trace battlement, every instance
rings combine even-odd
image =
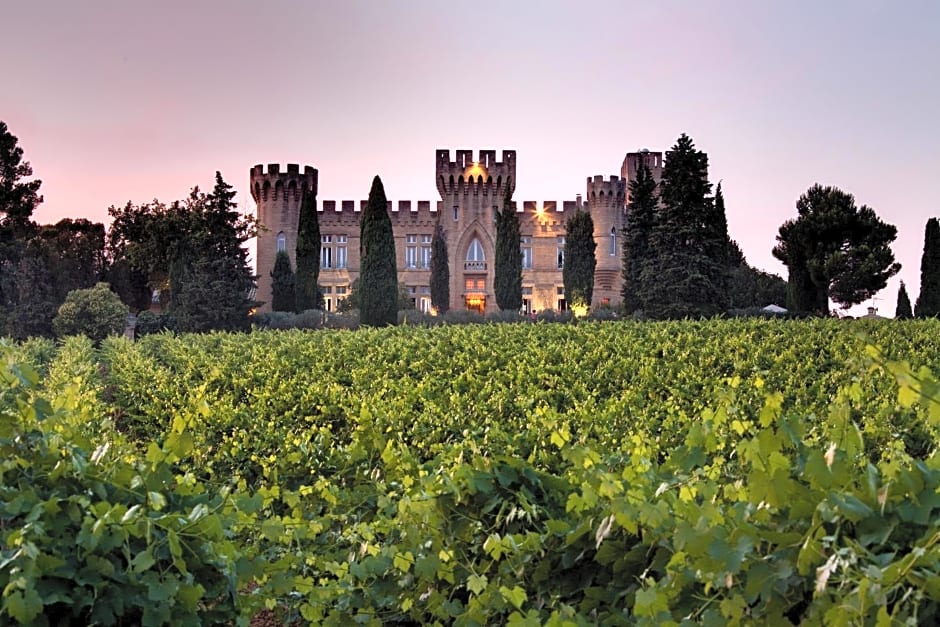
[[[621,170],[621,177],[629,181],[635,180],[636,176],[641,164],[645,164],[650,170],[653,175],[654,179],[658,182],[661,176],[662,170],[664,164],[662,152],[652,152],[646,149],[643,149],[636,152],[627,153],[624,160]]]
[[[250,188],[254,202],[259,203],[270,200],[288,199],[299,200],[304,189],[316,193],[318,180],[318,171],[310,166],[305,166],[302,174],[299,164],[286,164],[286,171],[282,172],[280,164],[268,164],[266,173],[263,165],[259,164],[250,169]]]
[[[502,161],[497,161],[495,150],[480,150],[475,161],[473,150],[455,150],[456,160],[450,161],[450,150],[440,148],[436,153],[436,173],[437,187],[442,198],[452,195],[475,194],[495,194],[501,196],[505,194],[505,185],[509,184],[512,191],[515,187],[516,155],[515,150],[502,150]]]
[[[423,225],[433,225],[440,210],[440,203],[433,203],[427,200],[415,201],[404,200],[396,202],[387,200],[387,209],[390,219],[394,224]],[[357,223],[360,215],[366,208],[368,201],[364,200],[357,201],[351,200],[323,200],[318,207],[321,224]]]
[[[617,175],[611,175],[607,181],[603,175],[596,175],[592,177],[587,177],[586,192],[589,203],[595,206],[602,202],[611,200],[623,202],[625,195],[626,185],[626,181]]]

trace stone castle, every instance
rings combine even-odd
[[[514,188],[516,179],[516,151],[504,150],[499,161],[495,150],[481,150],[475,159],[472,150],[457,150],[453,162],[449,150],[435,151],[435,181],[441,200],[403,201],[387,203],[395,237],[398,274],[419,310],[430,311],[430,265],[432,236],[438,221],[443,225],[449,256],[451,309],[466,309],[486,313],[498,310],[493,289],[496,211],[502,207],[507,185]],[[639,165],[645,161],[658,183],[663,167],[663,153],[644,150],[625,155],[620,176],[588,176],[584,195],[568,201],[516,202],[521,232],[523,312],[566,309],[562,277],[566,220],[580,208],[593,216],[597,263],[592,306],[618,306],[622,297],[621,234],[625,221],[629,182],[635,178]],[[250,183],[261,231],[257,240],[256,258],[258,279],[257,299],[266,303],[261,310],[270,310],[272,271],[277,251],[287,251],[294,266],[299,211],[303,192],[317,194],[318,172],[312,167],[289,164],[284,172],[278,164],[269,164],[266,172],[261,164],[251,168]],[[350,292],[350,286],[360,273],[359,217],[367,201],[317,201],[322,247],[319,279],[327,310],[333,310]]]

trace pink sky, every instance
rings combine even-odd
[[[381,176],[391,200],[435,200],[434,151],[439,148],[518,150],[517,200],[567,200],[584,191],[586,176],[618,174],[625,153],[643,147],[666,151],[684,131],[709,155],[711,181],[723,180],[730,230],[753,265],[785,275],[785,269],[770,255],[779,224],[795,215],[795,199],[814,183],[839,186],[900,230],[893,251],[904,267],[876,302],[882,314],[893,315],[899,278],[916,299],[925,221],[940,212],[940,2],[881,2],[516,2],[500,4],[421,2],[96,1],[35,1],[4,5],[4,70],[0,115],[17,137],[42,184],[45,201],[34,217],[42,223],[75,216],[106,222],[108,205],[182,198],[194,184],[210,189],[216,169],[237,189],[242,207],[251,207],[247,184],[249,168],[256,163],[298,163],[319,168],[320,199],[365,199],[374,173]]]

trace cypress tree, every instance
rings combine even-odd
[[[925,239],[921,262],[920,291],[915,308],[915,313],[918,318],[935,317],[940,315],[940,223],[937,218],[930,218],[927,222],[925,230]]]
[[[439,220],[432,239],[432,246],[430,266],[430,292],[432,305],[441,316],[449,310],[450,300],[450,280],[448,250],[444,230]]]
[[[291,312],[295,311],[295,278],[289,256],[286,251],[279,251],[276,256],[274,267],[270,275],[272,279],[272,311],[280,311]]]
[[[374,177],[366,208],[360,219],[360,252],[361,262],[360,285],[360,323],[369,326],[383,326],[396,324],[397,319],[398,287],[395,245],[391,221],[387,211],[387,201],[383,185],[378,175]]]
[[[691,139],[683,133],[668,154],[660,184],[660,208],[657,221],[650,238],[653,255],[641,273],[643,289],[640,296],[646,304],[647,314],[656,318],[678,318],[716,315],[726,309],[727,253],[721,254],[725,246],[718,233],[720,226],[711,196],[711,186],[707,178],[708,159],[706,154],[696,149]]]
[[[590,214],[579,209],[566,223],[565,249],[564,254],[563,280],[566,300],[570,307],[590,307],[593,295],[594,277],[596,265],[596,242],[594,238],[594,224]]]
[[[304,189],[298,221],[298,230],[295,256],[296,262],[296,271],[294,277],[295,301],[296,311],[300,312],[311,309],[321,309],[323,304],[318,282],[320,266],[321,244],[321,238],[316,207],[316,199],[315,192],[311,189]]]
[[[522,264],[522,256],[520,244],[520,222],[511,198],[513,189],[511,181],[507,181],[502,210],[496,211],[496,255],[494,271],[494,289],[497,304],[501,310],[518,311],[522,306],[522,288],[521,284]]]
[[[625,313],[630,314],[645,308],[640,295],[646,291],[641,282],[642,269],[652,255],[650,236],[655,223],[657,210],[656,183],[647,165],[644,161],[638,169],[636,178],[630,182],[630,197],[622,245],[623,251],[623,277],[622,300]]]
[[[913,313],[910,300],[904,282],[901,280],[897,298],[897,302],[895,316],[896,319],[909,319],[913,318]]]

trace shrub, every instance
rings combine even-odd
[[[484,322],[484,316],[475,311],[465,310],[449,310],[444,314],[443,319],[444,322],[450,324],[475,324]]]
[[[512,323],[522,322],[528,320],[527,317],[515,310],[499,310],[487,314],[485,318],[487,322]]]
[[[602,306],[595,309],[591,310],[587,317],[588,320],[603,321],[616,320],[620,318],[619,312],[614,308],[607,306]]]
[[[398,324],[402,325],[423,326],[427,327],[434,326],[439,323],[439,318],[418,310],[412,309],[398,311]]]
[[[136,338],[167,331],[174,332],[177,330],[176,318],[170,313],[156,313],[149,311],[142,311],[137,317],[135,332]]]
[[[91,288],[70,291],[53,321],[53,328],[56,335],[60,337],[71,335],[85,335],[94,341],[99,342],[109,335],[117,335],[122,333],[125,327],[127,315],[127,307],[123,304],[118,295],[111,291],[107,283],[99,283]]]

